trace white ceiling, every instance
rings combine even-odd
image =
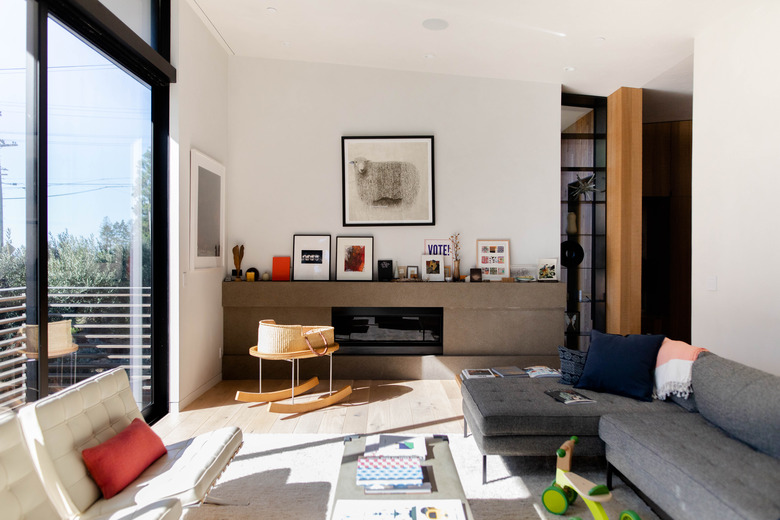
[[[756,0],[229,0],[189,0],[230,54],[238,56],[325,63],[492,78],[561,83],[567,92],[606,96],[621,86],[642,87],[653,81],[658,89],[663,73],[677,66],[672,84],[680,84],[678,65],[693,54],[693,39],[699,32],[738,9],[748,9]],[[432,18],[445,19],[449,25],[445,30],[434,31],[423,28],[422,21]],[[691,88],[688,77],[683,88]]]

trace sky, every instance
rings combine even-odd
[[[151,91],[147,86],[116,66],[51,19],[49,25],[49,122],[48,145],[49,232],[56,234],[66,231],[75,235],[97,235],[103,219],[128,221],[132,218],[134,185],[142,155],[151,145]],[[0,139],[18,146],[0,147],[0,166],[2,170],[3,238],[10,227],[12,244],[19,246],[25,243],[26,136],[25,117],[26,75],[26,3],[22,0],[0,0]]]

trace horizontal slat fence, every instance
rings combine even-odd
[[[151,402],[151,292],[149,287],[51,287],[49,291],[49,321],[72,320],[73,341],[78,348],[76,352],[58,357],[49,357],[49,392],[53,392],[101,372],[120,366],[127,369],[141,405]],[[35,382],[36,360],[27,358],[23,326],[27,319],[24,288],[0,289],[0,406],[16,407],[35,396]]]

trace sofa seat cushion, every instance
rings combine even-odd
[[[77,520],[178,520],[182,518],[183,513],[183,509],[179,500],[175,499],[166,499],[140,506],[133,506],[108,513],[100,514],[93,508],[77,518]]]
[[[472,427],[479,430],[484,436],[525,435],[559,435],[598,436],[599,418],[605,413],[624,412],[684,412],[679,406],[661,401],[645,402],[612,394],[579,389],[582,394],[594,399],[595,403],[572,405],[566,405],[545,394],[546,389],[571,389],[571,386],[559,384],[555,378],[486,378],[464,380],[461,389],[465,408],[469,407],[474,416]]]
[[[757,451],[729,436],[697,413],[669,414],[652,414],[621,413],[603,415],[599,430],[601,438],[606,444],[607,460],[672,517],[679,520],[709,518],[724,520],[734,519],[773,520],[780,519],[780,461]]]
[[[206,433],[178,443],[167,446],[167,453],[155,462],[125,489],[110,499],[100,499],[87,510],[90,515],[108,514],[117,510],[151,503],[166,498],[176,498],[185,506],[197,503],[203,500],[211,487],[243,443],[241,430],[235,427],[226,427]]]

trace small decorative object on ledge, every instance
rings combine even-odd
[[[450,238],[452,245],[452,257],[453,261],[452,272],[452,279],[456,282],[460,281],[460,272],[459,268],[460,264],[460,250],[459,233],[454,233]]]
[[[418,266],[407,266],[407,271],[409,279],[415,280],[415,282],[418,278]]]
[[[477,240],[477,267],[481,268],[482,272],[482,279],[490,281],[494,280],[499,281],[510,275],[510,263],[509,240]]]
[[[378,260],[378,281],[382,282],[391,281],[393,278],[393,260]]]
[[[478,268],[473,268],[471,269],[470,270],[470,282],[481,282],[482,280],[482,269]]]
[[[538,264],[537,277],[538,281],[558,281],[558,258],[552,258],[550,259],[541,259]]]
[[[273,257],[272,280],[275,281],[290,281],[290,271],[291,257]]]
[[[336,279],[339,281],[373,281],[373,261],[374,240],[372,236],[337,236],[336,241]]]
[[[246,272],[246,280],[250,282],[257,281],[259,281],[260,278],[258,270],[255,268],[249,268]]]
[[[239,247],[237,244],[232,250],[234,259],[235,271],[235,281],[241,281],[242,272],[240,267],[244,254],[244,246],[242,245]]]

